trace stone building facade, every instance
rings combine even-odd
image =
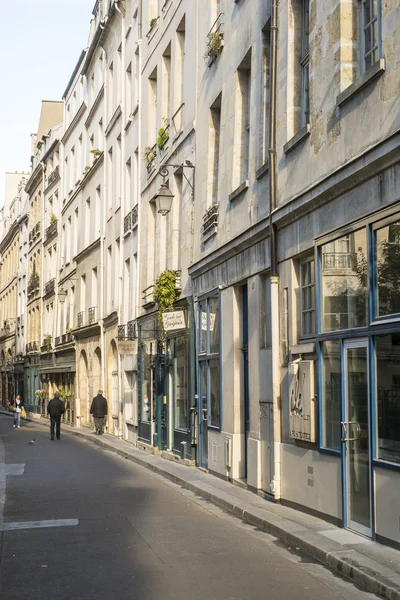
[[[397,502],[400,459],[399,305],[398,301],[400,225],[399,142],[400,9],[394,1],[342,0],[328,3],[315,0],[213,0],[204,4],[190,0],[119,1],[95,2],[87,48],[81,53],[64,95],[63,131],[47,121],[26,189],[29,195],[29,228],[26,374],[31,396],[43,372],[46,383],[71,395],[71,422],[90,427],[89,403],[100,386],[109,400],[108,431],[152,452],[165,452],[272,499],[319,516],[368,537],[399,545]],[[50,200],[59,189],[59,202],[52,205],[59,224],[48,239]],[[172,299],[160,323],[159,312],[164,285]],[[35,341],[42,344],[40,359],[33,355]],[[53,291],[45,286],[54,279],[53,319],[50,314]],[[70,372],[68,381],[57,377],[57,369]],[[9,348],[8,337],[0,337],[6,355]],[[32,273],[39,272],[40,295]],[[45,334],[55,335],[48,349]],[[48,250],[56,245],[56,263]],[[58,166],[58,179],[47,180]],[[4,245],[15,244],[10,235]]]

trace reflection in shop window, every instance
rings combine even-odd
[[[209,361],[210,383],[210,425],[214,427],[219,427],[220,423],[220,402],[219,393],[220,389],[219,370],[219,359],[213,359]]]
[[[340,430],[341,414],[340,406],[341,404],[341,390],[340,375],[341,371],[340,364],[340,342],[336,340],[324,342],[322,346],[322,404],[321,408],[322,412],[322,419],[321,446],[328,449],[336,450],[340,450],[341,442]]]
[[[218,305],[219,301],[218,297],[212,297],[209,301],[209,323],[210,345],[210,352],[211,354],[219,352],[219,309]]]
[[[188,368],[189,360],[187,356],[187,337],[180,337],[176,339],[175,348],[175,379],[174,402],[175,424],[175,428],[186,430],[188,426]]]
[[[200,320],[201,324],[200,337],[200,347],[199,352],[206,352],[207,330],[207,304],[205,299],[200,304]]]
[[[323,332],[367,326],[368,276],[367,247],[366,230],[362,229],[325,244],[321,248],[321,275],[322,317],[321,326]]]
[[[395,222],[376,231],[376,252],[377,306],[378,316],[384,316],[397,313],[400,313],[400,222]]]
[[[375,337],[376,359],[377,412],[378,428],[377,458],[400,464],[400,333],[383,336],[379,336]]]
[[[141,405],[141,420],[144,422],[150,422],[151,416],[151,404],[153,396],[154,389],[154,369],[151,363],[151,354],[149,354],[147,347],[143,347],[143,387],[142,385],[143,393],[143,399]]]

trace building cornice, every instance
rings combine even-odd
[[[7,232],[3,238],[0,242],[0,253],[4,253],[5,249],[10,245],[16,236],[19,232],[19,223],[20,223],[19,219],[16,219],[11,225]]]
[[[96,97],[90,110],[87,118],[85,122],[85,126],[87,130],[88,129],[99,106],[104,96],[104,83],[103,83]]]
[[[77,264],[90,254],[91,254],[93,250],[100,246],[100,237],[93,242],[93,243],[88,246],[78,254],[75,256],[74,260],[75,260]]]
[[[105,136],[108,137],[118,121],[122,114],[122,109],[120,103],[111,118],[105,130]]]
[[[87,108],[86,103],[83,101],[78,110],[76,114],[70,124],[63,136],[61,140],[62,144],[65,145],[82,116],[83,115]]]
[[[34,191],[41,180],[42,171],[43,167],[42,161],[40,161],[26,184],[25,189],[26,192],[29,196]]]
[[[399,163],[400,137],[400,128],[393,133],[337,168],[275,209],[272,214],[272,222],[280,229],[295,221],[321,206],[350,191],[364,182],[374,177],[386,169]]]
[[[80,66],[85,56],[86,52],[85,50],[82,50],[77,63],[72,74],[65,90],[62,96],[62,98],[64,101],[71,87],[78,72]]]
[[[83,178],[80,184],[80,188],[84,188],[89,181],[99,168],[100,166],[104,161],[104,152],[102,152],[102,153],[95,161],[91,168],[87,172]]]

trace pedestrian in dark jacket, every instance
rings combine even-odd
[[[96,434],[101,435],[104,433],[105,418],[108,413],[108,406],[106,398],[102,394],[104,393],[100,389],[97,396],[93,398],[90,410],[90,414],[94,417],[95,428]]]
[[[60,393],[56,392],[53,399],[50,400],[47,407],[47,412],[50,417],[50,428],[51,440],[54,440],[54,430],[56,430],[56,436],[59,441],[60,437],[60,429],[61,417],[64,413],[65,409],[64,404],[60,398],[59,394]]]

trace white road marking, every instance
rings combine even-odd
[[[50,520],[35,521],[19,522],[15,522],[3,523],[0,527],[0,531],[9,531],[27,529],[49,528],[54,527],[76,526],[80,523],[78,519],[54,519]]]

